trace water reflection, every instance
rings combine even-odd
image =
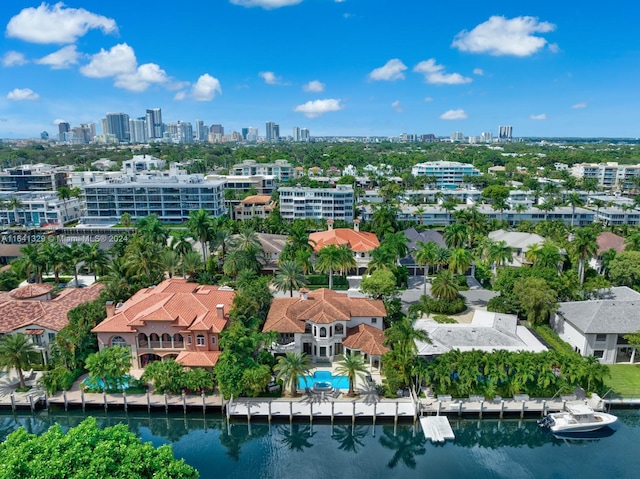
[[[380,444],[385,448],[393,450],[394,454],[387,464],[387,468],[395,468],[400,462],[409,468],[414,469],[417,465],[416,456],[421,456],[426,453],[425,444],[426,440],[423,433],[414,434],[414,429],[404,427],[395,432],[393,426],[383,426],[383,435],[379,440]]]
[[[364,440],[367,436],[369,432],[369,427],[365,426],[352,424],[351,426],[343,425],[335,426],[332,430],[332,438],[337,441],[339,445],[339,449],[347,452],[356,453],[365,445]]]

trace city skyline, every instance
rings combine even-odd
[[[498,125],[513,125],[514,136],[638,137],[636,117],[640,96],[635,86],[640,69],[633,37],[633,15],[618,15],[635,7],[615,0],[604,9],[577,9],[544,0],[526,8],[510,2],[493,3],[490,10],[458,5],[454,15],[449,4],[410,4],[411,11],[395,20],[397,5],[385,0],[221,0],[217,2],[196,2],[190,9],[153,10],[119,0],[95,5],[82,0],[69,5],[18,0],[0,12],[4,33],[0,56],[0,138],[38,137],[42,130],[55,137],[58,123],[99,125],[106,112],[127,112],[132,119],[146,116],[147,110],[161,107],[165,124],[178,121],[222,125],[230,132],[253,126],[263,131],[266,121],[278,124],[281,136],[291,135],[294,127],[306,128],[316,136],[398,136],[403,133],[448,136],[454,131],[476,136],[487,131],[498,137]]]

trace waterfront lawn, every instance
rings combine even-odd
[[[613,388],[613,392],[622,397],[640,397],[640,364],[633,365],[625,364],[608,365],[611,377],[605,379],[605,383],[607,388]]]

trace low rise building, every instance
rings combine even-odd
[[[605,163],[581,163],[573,165],[571,170],[571,174],[579,179],[590,178],[596,179],[599,187],[609,189],[623,189],[633,187],[634,178],[640,176],[640,165],[621,165],[616,162],[609,162]]]
[[[67,199],[61,199],[56,191],[30,192],[0,193],[0,224],[4,226],[15,225],[20,225],[28,227],[43,227],[56,226],[60,227],[67,223],[78,220],[82,213],[82,200],[76,197],[71,197]],[[18,202],[12,203],[12,199]]]
[[[242,221],[249,220],[253,218],[266,218],[271,214],[277,203],[271,199],[271,196],[267,195],[253,195],[247,197],[240,201],[240,204],[234,208],[234,219]]]
[[[228,288],[187,282],[186,280],[173,278],[164,281],[158,285],[140,290],[122,305],[107,304],[107,318],[92,330],[97,336],[100,350],[106,347],[120,345],[131,349],[132,368],[143,368],[150,362],[172,358],[189,367],[214,367],[220,354],[219,343],[219,334],[226,326],[235,293],[232,289]]]
[[[54,191],[63,186],[67,186],[67,176],[70,169],[63,167],[56,167],[46,164],[41,164],[27,165],[6,169],[0,173],[0,191],[37,191],[41,192]]]
[[[358,274],[362,274],[369,264],[373,250],[380,246],[377,236],[373,233],[359,231],[359,220],[354,220],[354,229],[342,228],[333,229],[333,220],[327,220],[329,230],[311,233],[309,236],[309,240],[315,252],[319,252],[322,248],[328,245],[346,245],[353,253],[356,262]]]
[[[465,176],[480,176],[480,171],[470,164],[457,162],[445,161],[433,161],[416,164],[411,171],[413,176],[425,176],[435,178],[436,184],[438,188],[455,188],[463,184]]]
[[[280,212],[283,219],[289,221],[297,219],[312,219],[319,220],[324,219],[343,220],[349,222],[354,221],[354,192],[351,185],[337,185],[336,188],[278,187]]]
[[[294,168],[288,160],[281,159],[271,163],[260,163],[255,160],[245,160],[241,163],[235,164],[231,169],[234,175],[245,176],[272,176],[279,182],[285,183],[297,177],[297,174]]]

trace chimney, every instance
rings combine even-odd
[[[353,222],[353,227],[354,231],[359,232],[359,228],[360,220],[356,219]]]
[[[332,231],[333,229],[334,220],[332,219],[328,219],[327,222],[328,227],[328,231]]]
[[[224,319],[224,304],[217,304],[216,308],[217,312],[217,315],[219,319]]]
[[[309,298],[308,297],[309,289],[305,288],[301,288],[299,292],[300,294],[300,300],[305,301]]]
[[[106,313],[106,317],[108,318],[113,316],[115,313],[115,306],[113,301],[107,301],[105,304]]]

